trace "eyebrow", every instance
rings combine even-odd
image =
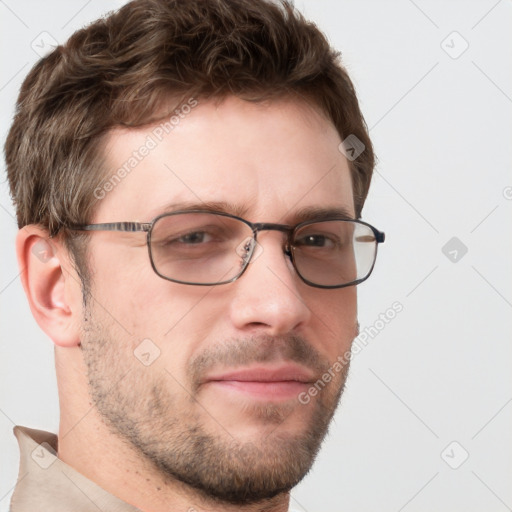
[[[350,209],[343,206],[319,207],[311,206],[313,207],[306,207],[299,210],[291,216],[296,223],[299,223],[311,220],[322,220],[330,218],[339,218],[349,220],[355,220],[354,214],[350,210]]]
[[[188,202],[170,203],[154,211],[152,217],[153,218],[159,215],[176,211],[187,211],[198,210],[214,212],[222,212],[244,218],[250,208],[246,205],[238,205],[233,203],[222,201],[217,201],[203,202],[199,202]],[[323,207],[312,206],[299,209],[297,212],[285,214],[295,225],[310,220],[321,220],[331,218],[337,218],[354,220],[354,215],[349,208],[342,206],[333,206]]]
[[[186,211],[197,210],[228,213],[237,216],[242,217],[249,211],[247,206],[236,205],[236,204],[223,201],[213,201],[205,202],[199,201],[197,202],[186,202],[170,203],[153,211],[152,218],[153,218],[159,215],[176,211]]]

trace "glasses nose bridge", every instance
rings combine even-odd
[[[258,232],[265,231],[278,231],[286,234],[286,238],[284,247],[284,251],[286,255],[290,256],[290,241],[294,228],[288,225],[281,224],[275,223],[256,223],[252,225],[254,238],[257,239]]]
[[[255,234],[261,231],[280,231],[285,233],[289,235],[294,229],[290,226],[281,224],[273,223],[255,223],[257,224],[252,224],[253,230]]]
[[[285,233],[287,236],[287,243],[289,240],[291,235],[294,230],[294,228],[288,225],[273,223],[255,223],[257,224],[252,224],[253,232],[256,239],[258,233],[262,231],[279,231]]]

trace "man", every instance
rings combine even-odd
[[[373,152],[352,84],[323,35],[288,4],[243,0],[186,1],[136,0],[77,33],[36,65],[22,85],[16,116],[6,142],[8,175],[20,229],[16,243],[23,284],[34,318],[54,343],[61,412],[59,435],[16,426],[21,451],[20,477],[12,499],[11,512],[42,510],[169,511],[288,510],[289,493],[311,467],[340,398],[347,375],[351,342],[358,333],[356,285],[370,276],[383,233],[359,220],[373,171]]]

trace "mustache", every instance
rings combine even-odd
[[[294,362],[302,365],[314,371],[315,375],[321,375],[329,369],[330,363],[328,359],[320,354],[305,338],[295,335],[276,336],[264,335],[258,335],[240,339],[238,338],[230,339],[214,346],[206,349],[188,363],[188,373],[191,379],[192,389],[197,390],[206,374],[214,368],[220,366],[230,368],[250,365],[256,363],[268,363],[280,361]]]

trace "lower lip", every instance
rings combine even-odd
[[[234,380],[230,381],[226,380],[224,381],[210,381],[209,383],[228,391],[247,394],[257,399],[276,400],[286,400],[295,398],[302,392],[308,388],[309,384],[296,381],[274,381],[270,382],[256,381],[240,381]]]

